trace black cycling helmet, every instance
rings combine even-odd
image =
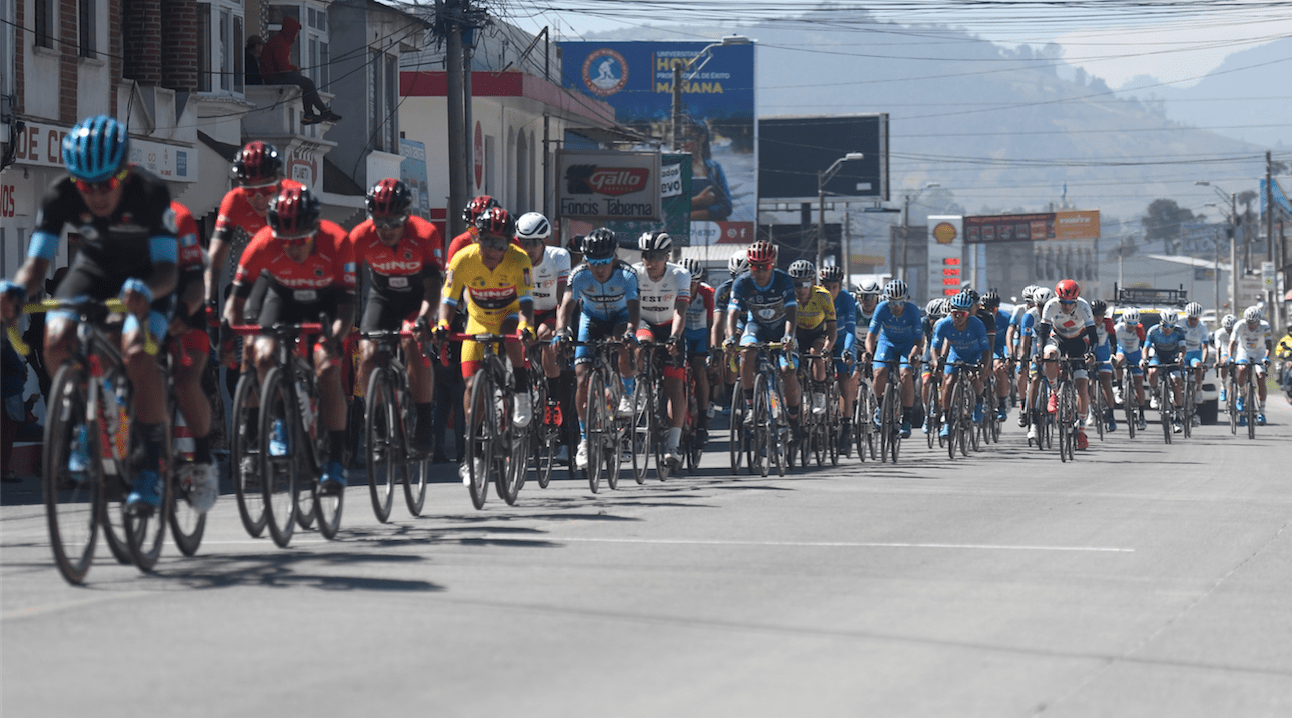
[[[1000,294],[994,289],[990,289],[981,296],[982,305],[986,308],[991,309],[997,309],[1001,302]]]
[[[463,211],[462,216],[463,221],[469,225],[474,225],[479,216],[489,209],[500,206],[499,202],[490,196],[486,195],[482,195],[474,198],[467,204]]]
[[[321,212],[321,202],[307,187],[289,187],[281,190],[270,202],[267,214],[267,220],[274,237],[281,239],[298,239],[312,235],[318,231]]]
[[[369,190],[366,199],[367,211],[370,217],[387,218],[406,217],[409,213],[412,202],[412,193],[404,182],[395,178],[387,178],[380,181]]]
[[[1096,318],[1103,317],[1107,310],[1107,304],[1105,300],[1097,299],[1090,304],[1094,315]]]
[[[482,236],[486,234],[510,239],[514,237],[516,228],[515,222],[508,211],[502,207],[498,206],[489,209],[478,216],[475,221],[475,225]]]
[[[585,237],[583,243],[583,252],[588,260],[600,260],[614,257],[618,247],[617,239],[614,232],[607,228],[603,227],[594,230]]]
[[[253,141],[246,144],[235,156],[231,172],[234,177],[244,187],[260,187],[273,185],[281,179],[283,167],[282,159],[276,147],[272,144],[260,141]]]
[[[838,265],[830,265],[821,268],[819,276],[821,282],[842,282],[844,273],[842,267]]]

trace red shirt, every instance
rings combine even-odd
[[[234,278],[234,285],[244,286],[255,282],[263,270],[268,272],[279,285],[293,290],[297,302],[314,302],[318,291],[333,288],[353,292],[357,283],[353,246],[344,230],[331,221],[321,220],[319,230],[315,236],[313,250],[303,263],[297,263],[287,256],[280,241],[274,237],[270,228],[266,227],[256,234],[243,253]]]
[[[263,228],[267,226],[267,218],[256,213],[252,208],[247,198],[253,193],[259,191],[241,187],[237,187],[229,191],[221,202],[215,227],[215,233],[229,232],[234,228],[242,228],[249,236],[254,236]],[[303,187],[300,183],[285,178],[280,184],[280,189]]]
[[[354,252],[357,263],[367,262],[374,272],[386,276],[408,276],[421,274],[425,266],[434,266],[442,270],[446,265],[444,258],[442,237],[433,224],[419,217],[411,216],[405,224],[402,237],[396,247],[389,247],[380,241],[371,219],[362,222],[352,230],[349,236],[354,245]]]
[[[178,250],[177,268],[181,272],[192,269],[202,270],[204,264],[202,249],[199,243],[197,223],[189,210],[177,201],[171,200],[171,209],[175,215]]]

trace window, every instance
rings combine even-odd
[[[327,13],[325,4],[306,2],[302,4],[281,5],[269,4],[269,30],[271,35],[277,31],[285,18],[291,17],[299,22],[302,27],[296,42],[292,44],[288,62],[299,67],[301,73],[315,82],[319,90],[328,91],[330,81]]]
[[[243,91],[244,20],[242,0],[217,0],[213,2],[197,2],[197,33],[199,76],[199,91],[223,94]]]
[[[399,101],[398,97],[399,69],[397,56],[388,54],[385,57],[385,100],[384,107],[386,114],[384,129],[385,151],[393,153],[399,153],[399,147],[397,130],[398,107]]]
[[[78,0],[78,55],[82,57],[91,58],[95,56],[96,20],[97,5],[96,0]]]
[[[34,0],[35,38],[35,45],[39,47],[53,48],[54,8],[54,0]]]
[[[398,125],[397,121],[399,72],[397,56],[370,50],[368,66],[369,98],[370,114],[369,123],[374,150],[398,153]]]

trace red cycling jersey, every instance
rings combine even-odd
[[[198,227],[195,219],[189,210],[177,201],[171,200],[171,209],[175,215],[178,250],[177,268],[181,272],[192,269],[202,269],[204,263],[202,250],[198,240]]]
[[[262,271],[268,271],[278,285],[293,290],[296,300],[303,302],[313,301],[309,293],[327,289],[336,288],[352,293],[356,285],[356,273],[353,246],[344,230],[332,222],[321,219],[319,229],[314,238],[313,248],[304,262],[298,263],[287,256],[280,240],[274,237],[271,228],[265,227],[258,232],[242,254],[234,279],[234,285],[243,286],[254,283]]]
[[[228,232],[235,228],[242,228],[249,237],[253,237],[263,228],[267,226],[267,219],[254,211],[247,198],[260,190],[238,187],[229,191],[221,202],[215,227],[215,233]],[[280,189],[297,188],[304,186],[295,181],[285,179],[280,182]]]
[[[420,275],[426,266],[434,266],[441,270],[445,267],[442,236],[433,224],[419,217],[411,216],[405,223],[402,237],[396,246],[390,247],[381,242],[371,220],[366,220],[354,228],[349,235],[353,244],[356,261],[367,262],[376,274],[391,278]]]

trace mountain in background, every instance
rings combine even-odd
[[[1250,74],[1225,70],[1259,61],[1255,56],[1276,58],[1279,50],[1268,46],[1239,53],[1195,88],[1125,88],[1116,93],[1103,81],[1062,63],[1060,47],[1007,49],[950,27],[885,24],[870,20],[849,24],[809,13],[797,19],[743,26],[663,26],[588,35],[587,40],[704,40],[738,32],[757,41],[758,116],[886,112],[890,114],[891,201],[900,205],[904,194],[936,181],[941,188],[925,193],[912,208],[912,224],[920,224],[921,214],[1033,212],[1062,207],[1103,210],[1106,239],[1115,233],[1134,234],[1149,204],[1156,198],[1176,198],[1182,206],[1198,208],[1214,199],[1210,190],[1193,184],[1207,179],[1233,193],[1255,188],[1264,170],[1264,146],[1188,126],[1257,123],[1209,120],[1203,112],[1224,113],[1224,107],[1154,101],[1147,93],[1174,100],[1178,91],[1211,98],[1227,83],[1245,87]],[[1243,90],[1241,96],[1272,95],[1280,90]],[[1187,122],[1175,112],[1183,105],[1192,108]],[[1276,63],[1267,66],[1272,74],[1287,66]]]

